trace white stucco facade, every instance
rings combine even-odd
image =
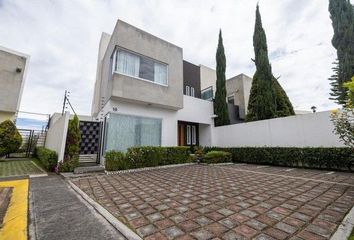
[[[178,111],[155,107],[147,104],[140,104],[117,100],[109,100],[98,115],[103,117],[97,120],[103,120],[108,113],[129,115],[133,116],[153,118],[162,119],[161,144],[163,146],[177,146],[177,125],[178,121],[183,121],[197,123],[207,127],[202,127],[202,134],[211,138],[211,127],[213,124],[213,106],[211,102],[183,95],[184,108]]]
[[[201,90],[203,90],[209,87],[212,87],[215,95],[216,85],[216,71],[213,69],[203,65],[200,65],[200,70],[201,86]]]
[[[8,119],[13,120],[15,119],[20,106],[22,95],[23,90],[28,68],[28,63],[30,56],[4,47],[0,46],[0,109],[0,122]]]

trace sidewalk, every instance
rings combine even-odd
[[[77,240],[102,239],[126,239],[100,215],[75,194],[75,193],[60,176],[51,175],[50,176],[30,179],[30,220],[29,235],[31,240],[52,239],[70,240],[73,239]]]

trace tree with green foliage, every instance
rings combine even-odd
[[[64,161],[59,168],[61,172],[62,171],[71,171],[76,167],[78,166],[80,147],[81,135],[79,125],[79,120],[76,114],[75,114],[72,120],[69,120],[68,129],[65,148]]]
[[[216,90],[214,104],[214,113],[218,116],[215,120],[215,125],[217,126],[221,126],[230,124],[230,122],[227,103],[226,102],[226,89],[225,84],[226,78],[225,74],[226,68],[226,58],[225,56],[223,42],[221,29],[219,32],[219,37],[217,50],[216,55],[216,78],[217,76],[216,85]]]
[[[2,157],[6,155],[17,151],[20,147],[22,143],[22,138],[14,123],[10,120],[6,120],[0,124],[0,157]]]
[[[347,106],[348,107],[354,108],[354,76],[353,76],[350,82],[348,82],[344,83],[344,87],[348,89],[348,93]]]
[[[283,117],[295,114],[291,103],[288,97],[276,78],[273,76],[270,61],[269,63],[266,35],[262,25],[261,14],[260,16],[259,5],[257,5],[256,12],[256,19],[253,39],[253,43],[255,54],[256,73],[254,75],[250,95],[248,106],[248,112],[246,117],[246,121],[254,121],[274,118],[279,117]]]
[[[343,109],[339,111],[337,110],[332,111],[331,119],[334,124],[334,133],[338,135],[341,140],[345,145],[354,149],[354,76],[350,82],[343,83],[343,87],[344,87],[348,89],[347,98],[346,104],[344,105]]]
[[[328,79],[331,81],[331,90],[332,90],[330,99],[335,101],[339,104],[344,105],[346,104],[347,94],[348,89],[344,87],[344,83],[349,81],[354,74],[354,13],[353,6],[350,2],[350,0],[329,0],[329,11],[331,15],[332,24],[334,32],[332,40],[332,45],[337,51],[337,57],[338,61],[335,65],[334,70],[335,74]]]
[[[295,115],[295,112],[289,98],[288,97],[286,93],[276,78],[273,78],[273,86],[275,90],[276,94],[276,102],[277,106],[276,113],[277,117],[284,117],[288,116]]]
[[[328,99],[332,100],[337,101],[338,96],[342,95],[341,94],[341,93],[338,81],[339,71],[339,64],[338,60],[332,63],[333,64],[332,71],[333,69],[333,74],[329,79],[331,87],[330,98]]]

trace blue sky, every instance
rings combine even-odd
[[[18,129],[26,129],[39,130],[43,130],[46,128],[48,121],[36,119],[30,118],[26,118],[18,117],[16,121],[16,125]]]
[[[78,114],[90,114],[95,77],[98,46],[101,32],[111,33],[118,18],[138,27],[183,48],[185,59],[196,64],[201,64],[214,68],[218,31],[222,27],[227,61],[227,78],[232,77],[240,73],[244,73],[252,77],[254,73],[252,37],[254,25],[255,9],[258,0],[225,0],[221,1],[205,0],[188,1],[184,0],[106,0],[102,1],[86,0],[0,0],[0,45],[29,54],[31,58],[20,110],[44,113],[61,112],[64,89],[71,90],[71,101]],[[330,88],[328,78],[331,74],[331,66],[336,57],[335,49],[330,45],[333,32],[329,16],[327,0],[260,0],[260,6],[264,27],[267,33],[269,53],[274,75],[280,78],[280,82],[288,94],[296,109],[308,110],[314,105],[321,111],[337,107],[328,99]]]

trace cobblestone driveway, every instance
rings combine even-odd
[[[354,206],[354,174],[322,171],[260,166],[241,164],[222,166],[211,166],[195,165],[130,173],[125,173],[84,178],[71,180],[80,188],[145,239],[289,239],[329,239],[350,209]]]

